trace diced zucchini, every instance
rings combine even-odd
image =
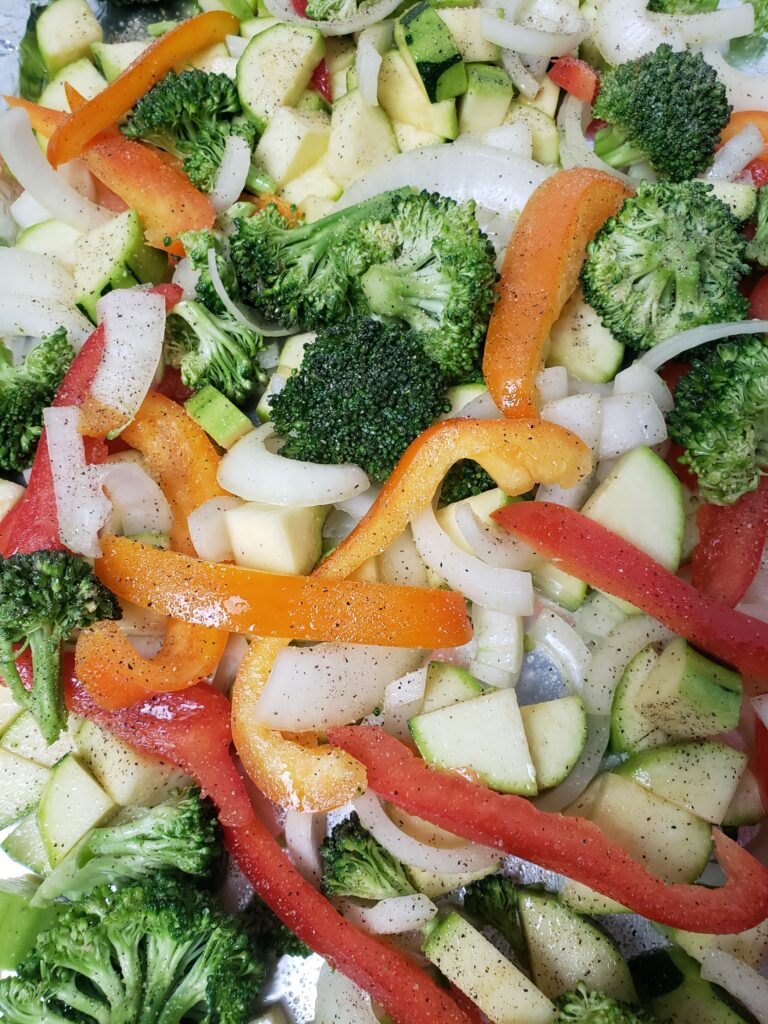
[[[116,811],[116,804],[81,764],[74,754],[67,754],[53,769],[41,795],[37,813],[37,820],[42,840],[52,867],[57,865],[86,832],[102,823]]]
[[[30,878],[15,878],[0,880],[0,970],[6,971],[15,970],[33,948],[38,934],[52,925],[63,908],[55,905],[47,908],[38,908],[29,906],[38,884]]]
[[[752,825],[761,822],[765,815],[765,810],[762,802],[758,780],[750,768],[746,768],[742,775],[732,800],[723,818],[722,824],[728,826]]]
[[[543,164],[557,164],[559,160],[559,137],[554,117],[547,114],[541,110],[516,100],[512,104],[506,119],[507,123],[513,124],[522,123],[530,127],[532,140],[532,155],[533,159]]]
[[[459,103],[459,133],[471,131],[485,131],[498,127],[503,123],[514,94],[514,87],[508,75],[502,68],[485,64],[472,64],[467,66],[467,88]]]
[[[28,251],[37,252],[57,260],[68,270],[72,273],[77,257],[77,247],[82,236],[81,232],[62,221],[54,219],[49,219],[33,225],[22,232],[16,243],[17,247]]]
[[[487,785],[499,791],[533,796],[537,792],[535,772],[514,690],[510,688],[496,691],[437,710],[418,715],[409,720],[409,728],[415,743],[426,762],[444,769],[465,769],[475,774]]]
[[[421,85],[398,50],[390,50],[383,55],[378,82],[378,98],[382,108],[394,122],[417,129],[439,141],[456,138],[458,133],[458,120],[455,100],[447,99],[437,103],[430,102]],[[427,144],[422,137],[421,145]]]
[[[484,693],[482,685],[466,670],[458,666],[442,662],[434,661],[429,663],[421,713],[426,713],[444,708],[481,695]]]
[[[283,197],[289,202],[301,207],[305,204],[308,198],[322,199],[334,202],[340,197],[343,191],[342,187],[328,175],[326,162],[324,157],[300,175],[290,181],[282,190]]]
[[[41,57],[50,75],[55,75],[60,69],[77,60],[90,54],[92,44],[103,40],[103,32],[98,20],[92,12],[87,0],[55,0],[41,13],[36,26],[36,35]]]
[[[723,743],[704,741],[660,746],[637,753],[614,770],[618,774],[628,777],[659,795],[709,822],[720,824],[733,798],[747,761],[746,755]]]
[[[305,89],[296,104],[296,109],[300,111],[330,113],[332,109],[332,105],[320,93],[313,89]]]
[[[451,982],[473,1001],[494,1024],[550,1024],[555,1014],[554,1006],[538,988],[530,981],[477,930],[458,914],[453,912],[432,931],[423,947],[424,954]]]
[[[296,508],[249,502],[225,512],[225,520],[236,563],[245,567],[270,572],[303,575],[310,571],[322,556],[322,529],[327,511],[325,507]]]
[[[21,820],[3,841],[0,847],[12,860],[38,875],[46,875],[50,870],[50,863],[39,830],[36,813],[34,810]]]
[[[74,750],[72,732],[78,720],[70,721],[68,729],[60,734],[59,738],[53,743],[49,745],[42,733],[33,715],[29,712],[23,712],[3,734],[0,747],[46,768],[51,768],[64,756]]]
[[[550,342],[546,361],[548,366],[564,366],[570,376],[585,382],[596,383],[611,381],[621,367],[624,353],[624,345],[617,341],[603,325],[594,309],[585,302],[582,290],[578,288],[566,304],[559,318],[550,330]]]
[[[657,925],[664,935],[690,955],[700,962],[714,949],[729,953],[755,969],[759,969],[768,950],[768,918],[752,928],[735,934],[717,935],[686,931]]]
[[[241,21],[253,18],[254,8],[247,0],[198,0],[198,5],[202,11],[217,10],[223,10],[234,15],[237,19]]]
[[[250,18],[242,21],[240,27],[240,35],[246,39],[250,39],[272,27],[280,23],[278,18],[270,16],[264,17]]]
[[[308,25],[279,23],[251,38],[237,65],[237,86],[242,105],[247,116],[263,131],[278,109],[283,106],[293,106],[307,87],[317,65],[324,56],[325,46],[322,33]]]
[[[119,43],[94,43],[91,48],[93,58],[108,83],[116,78],[137,59],[138,59],[150,43],[139,41],[131,41]]]
[[[41,105],[56,110],[69,112],[70,108],[65,89],[66,84],[72,86],[86,99],[91,99],[106,87],[107,81],[87,58],[83,57],[61,69],[55,77],[49,82],[41,93],[40,100]]]
[[[438,6],[435,10],[449,30],[464,61],[494,63],[499,60],[500,47],[486,39],[483,30],[483,19],[488,10],[480,7],[450,7]]]
[[[645,684],[659,657],[652,647],[648,647],[636,655],[628,664],[615,690],[611,711],[611,726],[610,743],[612,751],[632,754],[651,747],[656,747],[668,742],[670,737],[643,713],[640,706],[641,694],[645,693]]]
[[[487,389],[484,383],[472,383],[468,384],[460,384],[449,388],[447,392],[447,396],[451,406],[449,415],[454,415],[464,408],[468,404],[482,395],[487,393]]]
[[[0,736],[4,735],[8,728],[22,712],[22,708],[15,702],[8,688],[4,686],[0,686]]]
[[[442,874],[426,871],[410,866],[406,866],[406,872],[413,886],[420,892],[432,899],[455,891],[476,881],[496,872],[499,867],[499,863],[474,872],[469,872],[457,874]]]
[[[256,161],[274,178],[277,188],[282,188],[285,184],[303,174],[325,154],[330,136],[331,118],[323,111],[302,111],[284,107],[275,112],[257,146],[255,153]]]
[[[534,587],[546,598],[557,603],[568,611],[574,611],[580,607],[587,595],[588,587],[585,582],[565,572],[552,562],[541,562],[535,566],[532,572]]]
[[[518,910],[529,953],[533,979],[544,994],[552,1000],[576,987],[582,980],[588,989],[599,991],[612,998],[623,1001],[636,1001],[636,995],[629,969],[611,938],[592,923],[563,905],[555,895],[521,888],[518,892]]]
[[[186,411],[212,438],[222,448],[228,449],[253,428],[251,421],[224,395],[211,385],[207,385],[185,402]]]
[[[708,823],[658,796],[631,780],[612,773],[603,773],[593,780],[579,799],[567,809],[565,813],[589,818],[603,831],[608,839],[618,844],[631,856],[645,864],[651,873],[669,882],[693,882],[701,874],[709,859],[712,847],[711,829]]]
[[[587,718],[582,699],[574,694],[566,697],[521,707],[520,711],[531,757],[535,768],[538,788],[544,789],[556,786],[568,776],[578,760],[586,743],[587,735]]]
[[[444,143],[445,139],[435,133],[423,130],[401,122],[393,122],[393,128],[400,153]]]
[[[50,770],[0,748],[0,829],[5,827],[25,816],[38,802],[50,776]]]
[[[628,452],[619,459],[615,467],[596,489],[582,508],[582,513],[625,539],[671,570],[676,572],[680,559],[685,521],[681,486],[676,476],[661,458],[649,448],[639,447]]]
[[[724,181],[713,182],[713,195],[727,205],[736,218],[741,221],[747,221],[754,215],[757,203],[757,188],[753,185]]]
[[[683,638],[676,638],[667,645],[643,687],[641,705],[643,714],[672,737],[683,739],[700,739],[736,728],[739,722],[742,689],[740,676],[735,672],[715,662],[696,651]]]
[[[554,118],[556,113],[560,94],[560,87],[546,75],[541,81],[539,90],[533,98],[529,98],[521,94],[519,98],[520,103],[542,112],[551,118]]]
[[[418,77],[429,100],[434,103],[461,95],[466,91],[467,85],[466,69],[460,52],[447,26],[429,3],[421,2],[410,8],[395,21],[394,32],[395,44],[414,75]]]
[[[75,741],[80,758],[89,769],[108,797],[117,804],[147,807],[152,807],[164,801],[175,790],[189,784],[189,777],[175,766],[146,756],[134,750],[117,737],[101,729],[94,722],[84,721],[75,734]]]
[[[599,893],[585,885],[571,880],[567,880],[559,893],[559,897],[563,903],[576,913],[581,914],[597,915],[629,913],[629,909],[621,904]]]
[[[331,121],[331,131],[326,160],[328,173],[333,180],[346,187],[397,153],[398,147],[389,117],[381,107],[367,106],[357,89],[348,93],[335,103]]]

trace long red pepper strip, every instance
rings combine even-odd
[[[539,553],[556,559],[559,567],[594,587],[627,601],[654,617],[707,653],[738,668],[745,675],[754,676],[763,684],[758,692],[766,692],[768,681],[768,624],[736,611],[724,604],[702,594],[641,551],[604,527],[573,510],[547,502],[522,502],[505,507],[493,516],[503,526],[532,545]]]
[[[725,886],[715,889],[685,884],[668,884],[655,877],[616,844],[609,841],[595,824],[585,819],[542,812],[521,796],[498,794],[457,774],[434,771],[399,741],[375,726],[350,726],[328,730],[329,741],[356,757],[367,769],[369,787],[380,796],[404,810],[463,837],[521,857],[584,884],[659,923],[687,930],[714,934],[738,932],[753,927],[768,916],[768,871],[752,856],[717,830],[714,835],[715,849],[726,878]]]
[[[68,686],[68,706],[72,712],[89,718],[142,752],[171,761],[192,775],[217,807],[228,847],[260,896],[298,937],[373,996],[399,1024],[473,1024],[445,991],[404,953],[359,931],[337,912],[330,902],[301,876],[255,814],[231,755],[230,704],[222,694],[204,683],[181,692],[158,695],[145,702],[117,712],[107,712],[93,702],[77,683]]]

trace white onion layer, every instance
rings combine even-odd
[[[10,213],[17,225],[23,230],[50,219],[50,213],[29,192],[25,191],[10,205]]]
[[[546,403],[565,399],[568,394],[568,377],[566,368],[562,366],[553,366],[540,371],[536,379],[536,386],[542,403]]]
[[[537,79],[523,63],[518,53],[503,49],[501,53],[501,62],[502,66],[509,76],[516,88],[525,96],[530,99],[535,98],[540,88],[540,84]]]
[[[202,272],[200,269],[194,269],[188,259],[181,259],[178,263],[174,271],[172,282],[182,288],[183,298],[187,300],[194,300],[196,297],[196,288]]]
[[[472,609],[472,617],[475,645],[470,662],[470,671],[477,679],[489,685],[500,687],[510,687],[516,684],[521,669],[524,652],[524,634],[523,621],[520,616],[507,615],[475,604]]]
[[[544,795],[537,798],[534,803],[541,810],[554,813],[558,813],[578,799],[597,774],[608,744],[610,732],[610,718],[605,715],[587,715],[587,740],[577,763],[564,781]]]
[[[768,981],[759,974],[755,969],[739,960],[728,952],[713,950],[701,961],[701,979],[720,985],[735,998],[745,1005],[761,1024],[768,1024]]]
[[[563,168],[568,169],[575,167],[589,167],[600,170],[628,183],[629,179],[626,175],[605,163],[594,152],[584,135],[585,123],[591,120],[591,107],[570,94],[565,94],[557,115],[557,125],[560,138],[560,158]]]
[[[246,500],[282,506],[305,507],[336,503],[368,490],[371,482],[361,468],[352,464],[325,465],[284,458],[267,447],[266,440],[276,436],[271,422],[243,436],[223,457],[218,468],[218,482],[222,488]]]
[[[483,870],[498,863],[500,856],[498,851],[474,843],[448,848],[431,846],[416,839],[404,832],[389,818],[376,795],[370,790],[352,802],[362,824],[386,850],[402,862],[415,868],[440,874],[459,874]]]
[[[586,32],[551,32],[534,29],[510,22],[494,14],[487,13],[483,16],[481,24],[483,36],[487,40],[509,50],[527,53],[535,56],[558,57],[570,52],[576,48],[585,36]]]
[[[575,395],[548,403],[542,408],[541,417],[573,431],[591,450],[596,463],[602,427],[602,402],[597,394],[589,392]],[[592,485],[593,474],[591,473],[571,487],[565,488],[558,485],[541,484],[536,493],[537,500],[546,501],[576,509],[580,508]]]
[[[227,526],[225,513],[240,506],[242,502],[239,498],[232,496],[220,496],[208,500],[195,509],[188,517],[188,527],[191,541],[198,557],[205,560],[215,562],[234,561],[234,554]]]
[[[268,337],[282,337],[290,332],[290,330],[267,323],[254,312],[250,313],[232,299],[225,287],[219,271],[215,248],[210,248],[207,253],[207,266],[214,290],[225,308],[235,321],[249,329]]]
[[[600,460],[614,458],[641,445],[651,447],[667,440],[666,422],[662,413],[651,396],[646,393],[632,393],[624,395],[614,395],[603,400],[599,455]]]
[[[234,204],[244,190],[250,166],[251,156],[250,146],[245,138],[239,135],[230,134],[227,138],[221,163],[209,198],[217,214],[223,212]]]
[[[703,176],[706,180],[712,182],[731,182],[736,180],[748,164],[762,153],[764,146],[763,136],[754,124],[749,125],[723,144],[715,154],[712,165]]]
[[[61,220],[79,230],[86,231],[106,223],[113,215],[108,211],[94,204],[70,187],[51,167],[42,151],[32,130],[28,113],[20,108],[5,110],[0,117],[0,154],[12,173],[23,187],[48,211],[50,216]]]
[[[650,349],[638,360],[639,364],[657,370],[667,362],[697,346],[737,335],[768,332],[768,320],[748,320],[700,326],[680,333],[664,341]]]
[[[332,969],[328,963],[323,961],[317,984],[313,1024],[380,1024],[373,1011],[370,996],[361,988],[343,974]]]
[[[365,28],[358,39],[355,68],[358,88],[364,103],[369,106],[378,106],[378,79],[382,61],[382,54],[392,46],[394,24],[389,20]]]
[[[379,570],[381,581],[390,585],[424,587],[428,586],[428,577],[426,568],[415,545],[410,526],[378,557]]]
[[[112,505],[112,526],[116,531],[128,536],[147,533],[166,534],[170,532],[173,519],[169,503],[156,481],[136,462],[114,462],[102,464],[102,484]]]
[[[552,610],[546,609],[536,619],[529,631],[530,638],[539,646],[544,648],[560,669],[567,682],[569,693],[578,694],[582,692],[592,657],[586,645],[574,628]]]
[[[322,864],[319,849],[326,835],[326,815],[318,813],[305,813],[288,809],[286,812],[284,829],[286,845],[294,865],[303,877],[319,888],[322,876]]]
[[[411,740],[407,721],[420,712],[423,704],[427,677],[427,666],[415,670],[392,682],[385,688],[383,697],[382,720],[385,731],[401,740]]]
[[[669,388],[663,379],[657,373],[644,363],[636,362],[627,368],[619,372],[614,379],[613,386],[613,395],[624,395],[636,393],[649,393],[662,413],[670,412],[675,405]]]
[[[297,13],[292,0],[265,0],[265,5],[271,14],[283,22],[295,22],[318,29],[326,36],[346,35],[356,33],[389,17],[399,5],[400,0],[380,0],[362,5],[353,18],[316,21],[304,17]]]
[[[341,910],[345,917],[368,934],[397,935],[421,929],[433,919],[438,911],[437,907],[425,894],[418,893],[385,899],[370,907],[364,907],[345,900]]]
[[[631,616],[614,628],[594,652],[582,695],[587,712],[594,715],[609,716],[616,687],[626,667],[633,658],[648,645],[669,641],[674,635],[669,629],[648,616]]]
[[[532,549],[507,531],[495,526],[489,526],[482,522],[468,503],[458,503],[454,514],[456,525],[473,554],[486,564],[499,569],[531,570],[537,558]]]
[[[1,247],[0,252],[0,292],[4,297],[7,292],[20,296],[56,301],[65,304],[74,305],[75,295],[74,277],[56,260],[44,254],[17,248]]]
[[[761,74],[749,74],[734,67],[728,63],[716,45],[708,45],[701,50],[704,58],[716,71],[719,79],[725,86],[729,103],[737,110],[768,109],[768,76]],[[727,13],[732,14],[734,9],[729,8]]]

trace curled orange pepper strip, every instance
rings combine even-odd
[[[286,636],[299,640],[326,641],[427,649],[461,645],[471,639],[471,629],[462,595],[445,591],[350,581],[329,582],[319,578],[273,573],[206,561],[164,550],[121,537],[106,537],[102,541],[103,557],[96,562],[95,573],[119,597],[192,623],[214,625],[234,633]]]
[[[615,178],[598,170],[578,168],[555,173],[538,187],[524,208],[506,252],[499,285],[499,297],[490,320],[483,361],[483,372],[491,397],[506,416],[530,418],[538,415],[536,377],[541,367],[550,330],[576,286],[588,243],[602,224],[617,211],[631,192]]]
[[[335,579],[345,579],[369,558],[384,551],[431,501],[443,477],[454,463],[465,458],[477,460],[508,494],[521,494],[540,481],[569,487],[590,470],[590,451],[575,435],[549,422],[451,420],[436,424],[413,441],[386,482],[377,501],[346,540],[314,570],[313,576]],[[341,749],[318,744],[314,737],[298,742],[259,724],[256,708],[278,653],[289,644],[286,639],[270,638],[252,642],[242,662],[232,693],[234,739],[243,765],[260,790],[274,802],[297,810],[320,812],[342,805],[366,789],[366,773],[361,764]]]
[[[170,619],[161,649],[153,658],[144,658],[135,651],[117,623],[103,622],[80,632],[76,648],[76,672],[93,698],[105,707],[113,709],[125,707],[146,697],[148,691],[159,692],[183,689],[214,671],[222,655],[228,636],[226,630]],[[202,503],[225,493],[218,485],[216,477],[219,457],[205,432],[173,401],[157,394],[149,394],[134,419],[120,435],[125,441],[143,454],[149,470],[157,479],[171,507],[173,517],[171,547],[185,555],[195,554],[187,524],[189,514]]]
[[[224,11],[210,11],[182,22],[162,36],[103,90],[63,121],[56,129],[50,140],[47,153],[49,161],[55,168],[81,155],[93,138],[105,129],[113,126],[150,89],[177,65],[202,48],[224,40],[228,34],[238,34],[239,22],[234,16]]]

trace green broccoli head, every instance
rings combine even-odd
[[[494,479],[477,463],[471,460],[461,460],[454,465],[445,476],[440,490],[439,503],[441,507],[469,498],[496,487]]]
[[[745,253],[746,259],[763,267],[768,267],[768,186],[764,186],[758,189],[755,230],[753,238],[747,242]]]
[[[264,347],[264,340],[261,334],[242,324],[229,314],[216,315],[200,302],[184,300],[176,305],[167,320],[165,346],[165,355],[169,364],[180,369],[182,381],[195,391],[207,385],[212,385],[237,404],[242,404],[252,395],[257,385],[266,381],[266,376],[258,361],[259,355]]]
[[[330,20],[347,20],[353,18],[357,14],[358,8],[357,0],[308,0],[305,15],[309,19],[321,21]]]
[[[737,288],[741,277],[749,268],[744,262],[745,243],[738,222],[726,205],[711,194],[712,186],[700,181],[641,183],[636,196],[626,200],[617,215],[608,220],[587,247],[587,258],[581,273],[586,300],[597,312],[601,320],[618,340],[634,348],[646,349],[679,332],[703,324],[740,320],[747,316],[748,304]]]
[[[669,435],[686,449],[679,460],[697,476],[701,498],[716,504],[731,504],[747,492],[755,490],[768,463],[768,349],[761,335],[751,335],[736,338],[720,344],[710,353],[694,361],[691,370],[679,380],[675,393],[675,406],[667,419]]]
[[[121,613],[117,598],[96,578],[87,561],[63,551],[42,550],[27,554],[16,554],[0,561],[0,669],[13,694],[14,700],[33,714],[46,740],[50,743],[56,740],[67,719],[60,677],[60,650],[62,642],[76,629],[81,629],[99,620],[119,618]],[[25,690],[15,660],[27,648],[31,650],[33,681],[31,690]]]
[[[413,894],[415,890],[408,880],[402,864],[386,851],[360,823],[357,814],[353,813],[350,817],[337,825],[321,846],[320,851],[323,867],[323,887],[328,896],[349,896],[370,900],[381,900],[397,896]]]
[[[715,10],[718,5],[718,0],[651,0],[648,4],[649,11],[671,15],[678,15],[704,13]]]
[[[43,425],[43,410],[51,404],[57,390],[75,355],[74,349],[68,341],[66,329],[60,328],[54,334],[43,340],[31,350],[21,364],[13,366],[9,352],[0,344],[0,470],[6,472],[20,472],[31,465]]]
[[[389,324],[363,317],[353,317],[325,329],[306,350],[299,370],[289,378],[283,389],[269,400],[275,430],[287,439],[280,453],[291,458],[325,464],[352,462],[362,467],[371,478],[380,482],[388,476],[411,441],[449,408],[445,379],[439,366],[426,354],[415,334],[399,324]]]
[[[244,913],[250,934],[262,957],[269,963],[273,963],[284,955],[302,957],[310,956],[312,952],[271,910],[257,895],[256,895]]]
[[[94,1020],[100,1024],[146,1022],[150,1024],[178,1024],[190,1020],[204,1020],[221,1024],[248,1024],[265,976],[264,964],[245,927],[235,918],[223,914],[210,895],[191,882],[156,874],[144,881],[119,889],[105,885],[67,910],[50,929],[39,936],[33,953],[19,969],[19,978],[0,981],[0,1010],[16,1021],[15,1007],[38,1006],[38,1020]]]
[[[466,888],[464,898],[464,907],[467,913],[485,925],[490,925],[506,940],[520,963],[526,965],[528,961],[527,946],[523,936],[518,914],[517,887],[512,880],[499,874],[493,874],[473,882]]]
[[[555,1000],[556,1012],[554,1024],[656,1024],[655,1018],[640,1007],[618,1001],[597,991],[589,991],[581,981],[574,991],[562,994]]]
[[[208,192],[212,191],[224,151],[229,134],[244,135],[252,147],[255,140],[255,129],[245,127],[241,115],[242,109],[235,83],[227,75],[208,73],[191,68],[178,74],[172,71],[139,100],[121,131],[129,138],[146,141],[181,159],[185,172],[196,187]]]
[[[714,70],[701,55],[687,50],[673,51],[669,45],[663,43],[653,52],[609,70],[602,77],[600,91],[593,107],[594,116],[609,123],[595,136],[595,153],[612,166],[625,167],[646,160],[661,174],[674,181],[688,180],[705,170],[711,163],[722,130],[728,122],[731,111],[724,84],[719,81]]]
[[[223,287],[234,302],[240,298],[239,288],[233,267],[225,251],[225,241],[220,235],[209,229],[182,232],[179,237],[184,247],[187,260],[194,270],[199,271],[199,275],[195,290],[197,299],[212,313],[218,316],[224,315],[227,311],[213,285],[209,267],[208,253],[212,249],[215,254],[216,264]]]

